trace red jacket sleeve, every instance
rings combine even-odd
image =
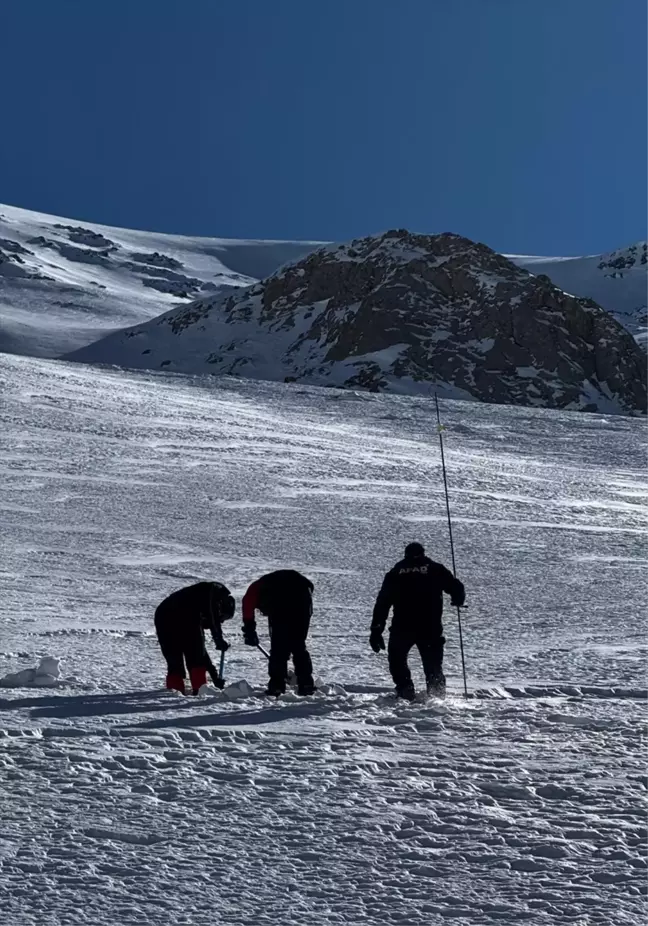
[[[257,606],[259,595],[259,581],[252,583],[246,592],[242,600],[242,612],[243,624],[255,624],[255,610]]]

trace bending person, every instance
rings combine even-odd
[[[244,640],[247,645],[258,646],[259,640],[256,628],[255,609],[267,616],[271,643],[269,665],[269,682],[266,694],[278,696],[285,692],[288,659],[292,656],[300,695],[311,695],[315,691],[311,658],[306,645],[312,611],[313,583],[295,570],[280,570],[265,575],[250,585],[242,601],[243,627]]]
[[[206,683],[206,674],[209,673],[215,685],[222,688],[223,683],[207,651],[205,639],[205,630],[209,630],[217,650],[226,650],[230,647],[222,635],[222,623],[234,616],[235,602],[227,586],[217,582],[200,582],[176,591],[163,600],[155,611],[155,628],[162,653],[167,663],[166,688],[185,693],[185,666],[188,673],[193,694],[197,694],[201,686]]]

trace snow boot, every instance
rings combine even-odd
[[[397,697],[409,701],[414,701],[415,697],[415,690],[413,684],[409,683],[411,684],[396,687],[396,693]]]
[[[429,697],[445,698],[446,692],[446,680],[443,672],[439,670],[439,671],[427,678],[427,692]]]
[[[185,695],[185,682],[183,676],[174,673],[166,675],[166,688],[169,690],[175,690]]]
[[[206,669],[202,667],[194,667],[189,671],[191,685],[193,690],[193,696],[197,695],[201,687],[206,684]]]
[[[271,681],[269,683],[265,693],[268,696],[275,697],[279,697],[285,693],[285,685],[278,684]]]
[[[315,684],[304,683],[306,684],[299,684],[297,690],[297,694],[300,696],[310,696],[314,694],[316,690]]]

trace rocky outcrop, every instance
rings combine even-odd
[[[256,285],[225,295],[198,300],[148,323],[110,337],[78,354],[78,358],[194,372],[209,372],[422,394],[434,387],[449,395],[501,403],[625,413],[646,412],[644,355],[626,329],[593,301],[572,296],[556,288],[545,275],[534,276],[489,248],[452,233],[426,237],[401,230],[319,249]]]
[[[607,310],[643,344],[648,340],[647,320],[648,264],[648,247],[646,242],[639,242],[607,254],[565,258],[555,257],[510,256],[512,262],[536,275],[544,274],[559,288],[569,293],[594,300],[598,305]]]
[[[616,251],[604,256],[598,263],[598,268],[613,277],[622,276],[625,271],[648,264],[648,243],[642,242],[630,246],[624,249]]]

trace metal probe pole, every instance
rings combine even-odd
[[[447,477],[444,453],[443,437],[442,434],[444,427],[441,422],[439,407],[438,396],[435,392],[435,402],[442,466],[446,504],[453,573],[456,579],[456,567],[453,538],[450,510]],[[464,694],[467,699],[468,691],[466,675],[465,660],[461,616],[461,607],[456,605],[457,613],[462,666],[464,689]]]

